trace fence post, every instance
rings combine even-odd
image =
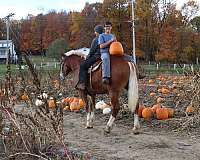
[[[194,72],[193,63],[191,66],[191,71]]]
[[[174,64],[174,70],[176,70],[176,64]]]
[[[158,71],[159,67],[158,63],[157,62],[156,67]]]

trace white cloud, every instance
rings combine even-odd
[[[10,13],[15,13],[15,14],[14,18],[17,19],[25,18],[28,14],[31,14],[36,15],[40,13],[46,13],[50,10],[53,9],[58,11],[62,10],[71,11],[79,11],[84,8],[85,3],[87,2],[92,3],[99,2],[103,2],[103,0],[39,0],[41,1],[31,0],[28,1],[24,0],[5,0],[1,3],[0,8],[0,18],[2,18],[9,14]],[[174,0],[177,4],[177,8],[180,9],[182,5],[188,1],[190,0]],[[200,0],[196,0],[196,1],[200,3]]]
[[[24,18],[29,14],[37,15],[40,11],[38,9],[32,8],[17,7],[13,6],[0,6],[0,18],[2,18],[6,16],[10,13],[15,13],[14,17],[13,18],[17,19],[21,19],[23,16]]]
[[[31,0],[26,3],[23,2],[24,0],[19,1],[7,0],[2,4],[0,6],[0,18],[2,18],[6,16],[10,13],[15,13],[15,14],[14,18],[17,19],[25,18],[28,14],[31,14],[36,15],[40,13],[45,13],[52,9],[59,11],[61,10],[72,11],[79,11],[84,8],[85,3],[87,2],[92,3],[99,2],[103,2],[103,0],[59,0],[55,1],[49,0],[45,0],[39,1]]]

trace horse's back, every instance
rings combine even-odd
[[[110,87],[106,87],[108,86],[102,84],[102,68],[100,67],[97,71],[93,72],[92,77],[92,88],[99,91],[99,93],[104,93],[107,88],[110,88],[113,90],[120,90],[124,88],[127,84],[128,83],[130,70],[129,68],[128,61],[124,60],[123,57],[117,56],[112,56],[110,57],[111,63],[111,82],[109,86]]]
[[[114,88],[124,88],[126,86],[129,79],[130,70],[129,68],[128,61],[124,60],[124,58],[120,56],[111,56],[111,87]]]

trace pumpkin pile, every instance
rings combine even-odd
[[[85,105],[85,102],[80,98],[72,97],[68,97],[63,99],[62,98],[62,103],[64,110],[73,111],[75,112],[81,110],[79,109],[83,109]]]
[[[172,118],[174,115],[174,109],[165,107],[162,107],[160,103],[158,103],[156,104],[151,107],[145,107],[144,105],[140,105],[138,111],[138,115],[140,118],[144,118],[145,120],[149,120],[154,117],[155,117],[159,120],[164,120],[170,118]]]

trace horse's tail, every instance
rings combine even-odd
[[[128,93],[128,108],[132,111],[130,112],[134,112],[136,108],[136,104],[137,106],[139,96],[138,95],[138,83],[136,71],[136,68],[134,64],[130,62],[128,62],[130,70],[129,80]]]

